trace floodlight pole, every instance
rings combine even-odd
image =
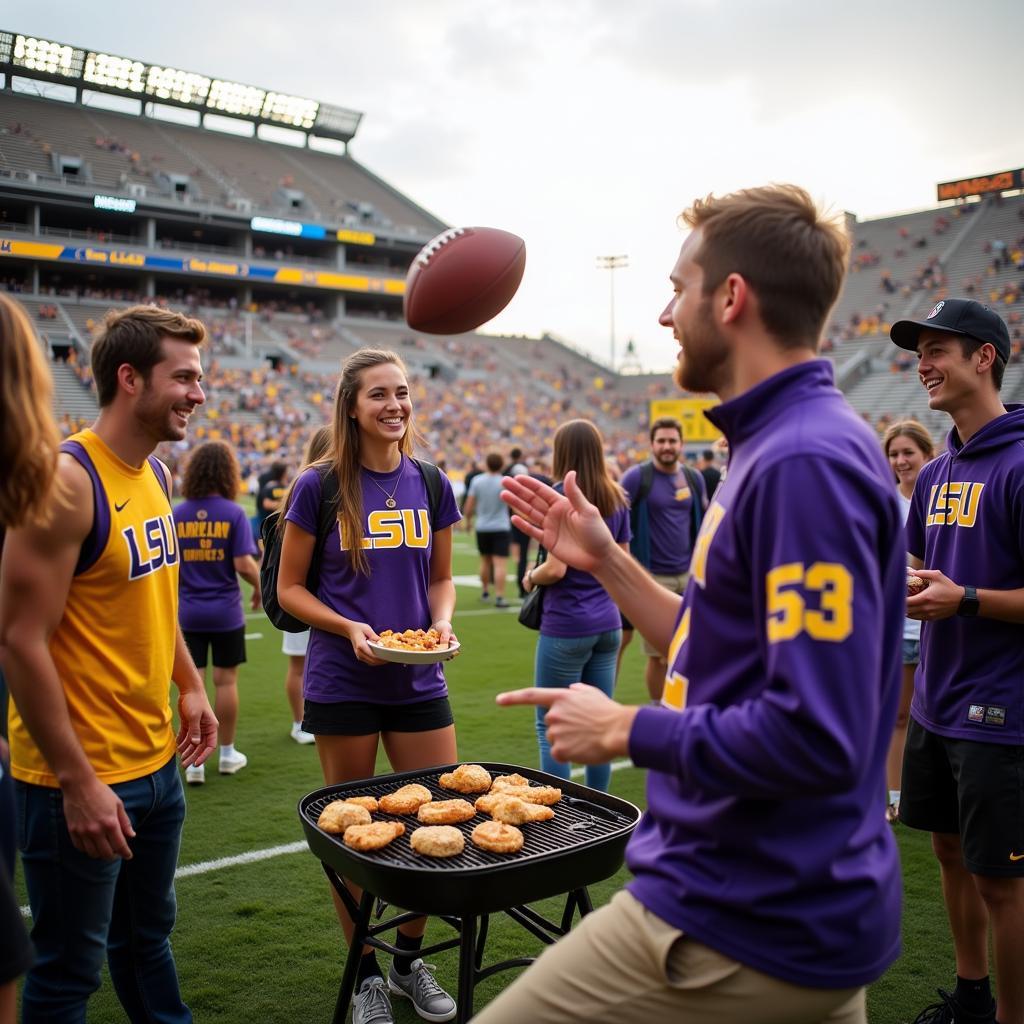
[[[628,266],[628,255],[624,254],[597,256],[597,268],[609,270],[610,292],[610,365],[613,372],[615,368],[615,312],[614,289],[614,271]]]

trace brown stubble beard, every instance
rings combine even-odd
[[[681,347],[681,356],[673,372],[673,380],[679,389],[699,393],[717,393],[721,384],[724,367],[728,360],[728,351],[723,338],[711,320],[711,298],[703,298],[693,321],[685,330],[686,347]]]

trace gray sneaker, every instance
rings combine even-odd
[[[390,1000],[386,991],[384,979],[378,975],[366,978],[353,999],[352,1024],[394,1024]]]
[[[400,975],[392,962],[388,976],[388,987],[393,994],[410,998],[419,1017],[432,1022],[446,1022],[456,1017],[457,1007],[455,1000],[443,990],[433,977],[434,966],[426,963],[421,959],[415,959],[408,975]]]

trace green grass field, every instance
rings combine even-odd
[[[242,701],[237,744],[249,757],[249,766],[236,776],[219,777],[212,757],[205,786],[187,789],[188,809],[179,866],[188,873],[177,881],[179,916],[173,940],[183,992],[198,1021],[208,1024],[239,1024],[330,1020],[345,955],[342,937],[319,863],[305,847],[242,864],[210,867],[208,863],[303,841],[296,811],[298,798],[322,785],[315,749],[296,745],[288,735],[290,716],[284,694],[285,663],[279,634],[262,615],[247,621],[249,662],[242,669],[240,688]],[[462,759],[512,762],[529,766],[538,765],[531,709],[497,709],[492,699],[499,690],[531,684],[535,636],[518,624],[514,612],[499,612],[481,603],[478,588],[460,587],[455,627],[465,649],[447,671]],[[899,829],[905,880],[904,956],[870,991],[869,1014],[874,1024],[911,1021],[934,996],[935,986],[952,982],[953,962],[935,865],[926,836]],[[491,921],[488,960],[533,954],[541,944],[500,915]],[[617,696],[626,703],[643,701],[642,653],[635,642],[628,652]],[[121,1022],[124,1017],[108,980],[90,1003],[89,1021],[98,1024]],[[629,766],[612,774],[612,792],[643,807],[644,773]],[[477,558],[462,533],[456,537],[456,575],[473,575]],[[434,956],[440,982],[453,991],[457,980],[455,952]],[[627,878],[624,870],[590,892],[596,904],[605,903]],[[477,1008],[494,996],[513,974],[490,978],[477,989]],[[395,1001],[396,1021],[419,1021],[407,1002]],[[427,938],[448,932],[444,925],[434,923]],[[206,865],[201,873],[188,874],[193,865]],[[19,897],[26,902],[20,878]]]

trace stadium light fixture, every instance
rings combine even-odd
[[[209,91],[211,80],[205,76],[168,67],[149,66],[147,70],[146,83],[146,93],[157,99],[170,100],[186,104],[197,104],[205,102]]]
[[[69,45],[19,34],[15,38],[12,57],[12,63],[27,70],[33,70],[53,75],[73,75],[75,71],[75,49]]]
[[[145,76],[146,66],[142,62],[98,52],[89,52],[86,57],[83,78],[85,82],[98,86],[117,89],[133,93],[145,93]]]
[[[615,367],[615,311],[614,288],[614,271],[628,266],[628,255],[624,254],[597,257],[597,268],[609,270],[610,290],[610,365],[613,371]]]
[[[312,128],[316,120],[319,104],[315,101],[268,91],[261,113],[262,118],[267,121],[305,128]]]
[[[215,79],[210,86],[207,105],[214,110],[244,117],[260,117],[266,95],[264,90],[238,83]]]

